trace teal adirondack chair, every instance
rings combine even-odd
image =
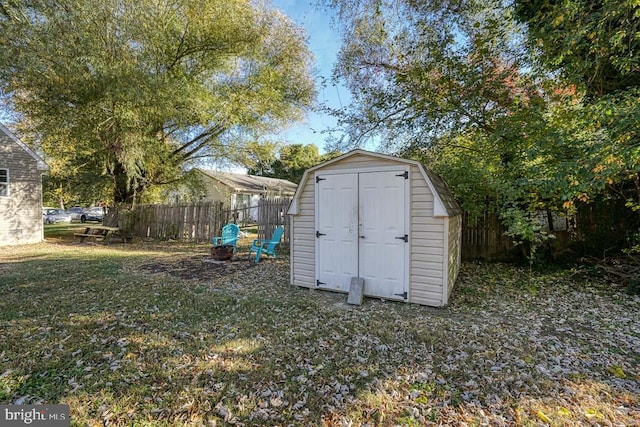
[[[235,224],[231,223],[226,225],[222,229],[222,236],[214,237],[213,236],[212,243],[214,246],[223,245],[233,245],[235,254],[237,242],[239,238],[239,227]]]
[[[272,255],[275,260],[277,258],[276,249],[280,242],[284,230],[283,226],[278,226],[274,231],[270,240],[268,241],[262,241],[258,239],[254,240],[251,247],[249,251],[249,260],[251,257],[251,253],[255,251],[256,252],[255,259],[255,263],[258,263],[262,254]]]

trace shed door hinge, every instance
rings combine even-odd
[[[406,180],[407,178],[408,180],[408,171],[406,171],[401,174],[398,174],[395,176],[402,177]]]
[[[316,280],[316,287],[320,287],[322,285],[327,284],[324,282],[319,281],[321,280]]]
[[[327,180],[324,178],[322,178],[318,176],[317,175],[315,179],[316,183],[318,183],[322,180]]]
[[[316,238],[320,238],[318,237],[326,235],[325,233],[322,233],[318,231],[316,231]]]
[[[404,299],[406,300],[408,298],[408,294],[405,290],[405,292],[397,294],[395,294],[393,295],[400,296]]]
[[[408,242],[408,236],[407,234],[403,235],[405,236],[395,237],[395,239],[403,240],[405,243]]]

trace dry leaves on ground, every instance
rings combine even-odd
[[[99,425],[363,425],[541,425],[564,426],[595,425],[622,426],[637,425],[640,418],[640,329],[640,299],[575,277],[567,269],[534,273],[509,265],[465,263],[449,306],[440,309],[366,299],[362,306],[347,306],[345,295],[290,287],[288,259],[264,260],[257,266],[238,255],[238,261],[221,266],[207,262],[198,248],[168,253],[150,252],[148,247],[123,250],[92,248],[90,255],[43,245],[38,256],[12,264],[0,281],[3,294],[0,340],[0,403],[69,402],[72,415],[80,424]],[[67,272],[55,280],[37,273],[48,267]]]

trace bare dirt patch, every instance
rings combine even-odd
[[[190,280],[206,281],[232,275],[241,271],[254,269],[257,265],[253,262],[243,257],[234,256],[232,260],[217,262],[207,255],[188,255],[184,256],[171,257],[163,259],[156,259],[151,263],[142,264],[137,268],[142,272],[148,274],[165,274],[175,278]]]

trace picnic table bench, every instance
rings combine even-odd
[[[94,238],[98,241],[102,241],[104,245],[107,245],[113,236],[116,236],[122,239],[123,242],[126,242],[124,235],[120,233],[119,227],[113,227],[101,225],[86,225],[84,232],[80,233],[74,233],[74,236],[79,237],[79,242],[82,243],[84,242],[86,238]]]

